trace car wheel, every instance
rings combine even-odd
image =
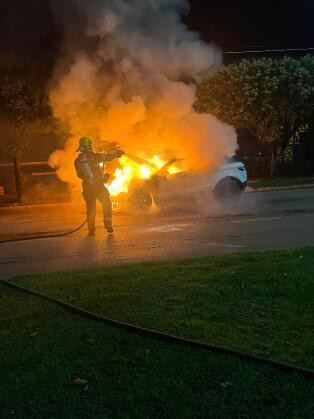
[[[226,202],[226,203],[234,201],[240,198],[241,194],[242,191],[241,186],[237,180],[232,178],[226,178],[221,181],[217,185],[214,190],[214,196],[217,201],[222,202]]]
[[[146,192],[138,190],[140,191],[138,191],[133,192],[133,193],[130,197],[129,201],[129,205],[128,205],[131,212],[141,213],[146,212],[147,212],[151,209],[152,205],[152,198],[150,194]]]

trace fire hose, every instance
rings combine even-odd
[[[72,234],[78,231],[83,228],[87,221],[86,219],[82,224],[75,228],[69,231],[64,232],[47,234],[43,235],[36,235],[24,237],[21,237],[13,239],[9,239],[1,240],[0,243],[1,244],[14,242],[27,241],[33,240],[44,239],[54,238],[67,236]]]
[[[86,310],[50,296],[41,293],[37,291],[26,288],[0,278],[0,284],[5,287],[13,289],[18,292],[34,296],[46,301],[53,303],[66,310],[85,318],[92,320],[133,333],[156,340],[172,344],[189,347],[195,349],[205,350],[209,352],[232,356],[243,360],[257,364],[263,364],[280,370],[284,372],[298,373],[310,379],[314,379],[314,370],[286,363],[276,361],[272,359],[257,356],[237,350],[180,337],[168,334],[154,330],[115,320]]]

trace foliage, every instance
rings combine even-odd
[[[34,79],[32,79],[20,69],[15,69],[9,74],[3,75],[0,91],[0,121],[2,134],[9,144],[10,154],[20,160],[30,140],[31,135],[37,132],[45,132],[50,129],[53,121],[45,92],[40,84],[35,84]]]
[[[24,181],[24,177],[20,162],[24,153],[32,140],[32,137],[36,134],[49,134],[56,131],[57,124],[51,113],[45,88],[45,83],[41,81],[39,77],[36,78],[36,73],[35,69],[28,67],[27,68],[10,62],[8,65],[1,68],[1,72],[2,82],[0,88],[0,122],[1,138],[2,144],[7,146],[14,163],[14,169],[15,183],[18,202],[22,201]]]
[[[289,57],[280,59],[266,58],[249,60],[245,59],[238,63],[222,67],[218,73],[203,80],[198,87],[195,109],[200,112],[209,112],[224,121],[238,128],[245,127],[250,129],[257,137],[261,141],[272,143],[275,159],[282,155],[291,137],[314,116],[314,55],[308,55],[298,59]]]

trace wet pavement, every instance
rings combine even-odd
[[[88,237],[86,227],[72,235],[59,238],[1,244],[0,261],[0,276],[10,276],[18,274],[74,269],[144,261],[181,259],[208,255],[218,253],[306,246],[314,244],[314,189],[299,189],[270,192],[245,193],[239,203],[226,207],[222,207],[212,203],[208,204],[200,203],[195,213],[174,208],[161,212],[156,209],[145,215],[130,215],[117,212],[114,217],[115,231],[113,235],[109,235],[103,230],[99,213],[95,237]],[[6,238],[20,237],[24,234],[33,234],[66,231],[80,224],[84,217],[84,209],[81,205],[55,204],[50,205],[8,208],[0,208],[0,240]]]

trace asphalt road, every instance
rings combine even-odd
[[[18,274],[72,269],[144,261],[180,259],[191,257],[205,256],[216,253],[296,247],[314,245],[314,189],[298,189],[267,192],[245,193],[238,204],[225,208],[214,204],[200,205],[195,213],[174,208],[161,212],[156,210],[145,216],[133,216],[125,214],[116,214],[114,218],[115,230],[114,235],[109,235],[102,229],[100,213],[95,237],[88,237],[86,228],[70,236],[59,238],[3,244],[0,245],[0,276],[10,276]],[[85,214],[80,206],[52,205],[0,210],[0,238],[17,236],[16,234],[66,230],[80,223]]]

